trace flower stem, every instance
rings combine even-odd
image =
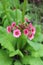
[[[23,7],[22,18],[22,22],[24,22],[25,12],[26,10],[27,0],[24,0]]]

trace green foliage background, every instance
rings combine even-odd
[[[24,0],[24,2],[20,4],[20,1],[18,0],[0,0],[0,65],[43,65],[43,59],[42,61],[43,55],[43,43],[42,45],[43,39],[43,35],[42,31],[43,33],[42,29],[43,23],[41,23],[43,20],[43,4],[42,6],[43,3],[39,3],[37,6],[35,3],[28,3],[28,0]],[[8,34],[6,31],[6,27],[12,23],[14,21],[16,21],[17,25],[20,23],[24,22],[24,17],[26,16],[30,21],[31,19],[31,21],[36,28],[36,33],[35,37],[32,41],[28,40],[26,36],[25,36],[23,33],[21,37],[17,39],[13,37],[12,33]]]

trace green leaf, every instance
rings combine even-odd
[[[20,36],[17,40],[17,48],[21,49],[24,48],[25,44],[26,46],[26,41],[27,37],[23,34],[22,33],[21,38]]]
[[[21,60],[23,64],[27,64],[26,65],[28,64],[33,65],[43,65],[43,61],[39,58],[37,58],[30,56],[23,56],[25,57],[21,59],[23,60]]]
[[[15,61],[14,65],[20,65],[24,65],[20,63],[22,62],[18,61]]]
[[[39,58],[29,58],[30,61],[29,62],[30,65],[43,65],[43,61]]]
[[[28,40],[27,39],[27,43],[36,51],[38,51],[40,48],[41,50],[42,44],[35,42]]]
[[[22,53],[19,49],[14,52],[11,52],[9,56],[11,57],[17,55],[18,55],[22,57],[23,57],[23,54]]]
[[[1,0],[2,4],[3,4],[3,8],[4,10],[10,8],[10,4],[8,0],[3,0],[5,1]],[[6,4],[5,5],[5,3],[6,3]]]
[[[3,12],[3,7],[1,1],[0,2],[0,17],[1,15],[4,11]]]
[[[20,3],[20,1],[18,0],[12,0],[14,1],[14,5],[17,9],[19,7]]]
[[[31,41],[38,42],[42,42],[43,38],[42,36],[43,36],[41,32],[41,25],[35,25],[36,29],[36,32],[33,40]]]
[[[2,25],[6,28],[9,24],[9,22],[7,18],[6,20],[2,21],[5,23]]]
[[[33,42],[29,40],[27,40],[27,41],[30,46],[30,48],[28,45],[26,49],[30,51],[33,57],[42,57],[43,55],[43,44],[37,43],[38,42]],[[29,48],[28,49],[28,47],[29,47]]]
[[[11,33],[9,34],[7,33],[5,28],[1,27],[0,28],[0,44],[5,48],[10,51],[7,53],[9,53],[9,57],[10,55],[11,57],[17,55],[17,54],[21,56],[22,58],[23,56],[23,55],[21,51],[19,50],[15,50],[15,46],[16,42],[15,41],[15,37],[14,39]]]
[[[25,56],[22,58],[21,59],[22,64],[26,65],[29,64],[29,57]]]
[[[31,53],[35,51],[31,46],[27,44],[25,47],[25,51],[26,50]]]
[[[9,0],[10,4],[12,8],[15,7],[15,8],[19,8],[20,3],[19,0]]]
[[[9,14],[13,20],[12,22],[15,21],[16,23],[15,19],[15,15],[14,10],[9,9],[11,10],[7,11],[9,12]]]
[[[35,57],[43,57],[43,44],[42,46],[37,52],[35,51],[32,52],[32,56]]]
[[[10,51],[14,51],[14,48],[12,42],[13,38],[12,34],[9,34],[5,31],[7,30],[2,27],[0,27],[0,44],[5,48]],[[12,39],[12,40],[11,41],[11,39]]]
[[[39,36],[37,39],[38,42],[43,42],[43,34],[41,32]]]
[[[15,9],[17,10],[14,10],[15,16],[16,17],[14,17],[17,24],[20,24],[22,20],[22,13],[19,9]]]
[[[8,55],[4,50],[0,50],[0,65],[11,65],[12,63],[11,57],[10,59]]]

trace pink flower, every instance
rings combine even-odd
[[[31,29],[33,26],[31,22],[27,27],[28,30],[31,31]]]
[[[29,31],[31,31],[32,34],[35,34],[36,30],[34,26],[30,23],[28,27]]]
[[[28,22],[30,22],[30,20],[27,20],[29,19],[25,17],[25,21]]]
[[[8,26],[7,28],[7,32],[10,33],[11,31],[11,26]]]
[[[31,22],[29,25],[29,28],[32,28],[33,26]]]
[[[34,37],[34,35],[33,34],[29,34],[28,37],[31,41]]]
[[[28,27],[29,32],[28,37],[31,41],[34,37],[36,30],[34,26],[30,23]]]
[[[28,35],[29,32],[28,29],[24,29],[23,31],[25,35]]]
[[[21,36],[21,31],[18,29],[17,29],[13,31],[13,36],[17,38]]]
[[[36,32],[36,28],[34,27],[33,26],[31,30],[32,34],[35,34]]]
[[[11,26],[13,30],[14,28],[16,24],[17,23],[13,22],[12,22]]]

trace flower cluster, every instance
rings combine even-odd
[[[21,36],[22,32],[23,33],[31,40],[33,39],[36,31],[36,29],[32,24],[32,23],[27,24],[27,22],[31,22],[29,20],[25,18],[26,23],[23,23],[18,25],[17,26],[15,22],[14,22],[11,24],[12,25],[7,27],[7,31],[8,33],[13,32],[13,36],[17,38]]]
[[[10,27],[9,25],[7,28],[7,32],[9,33],[13,31],[13,36],[17,38],[21,36],[21,32],[18,27],[18,25],[17,27],[15,22],[13,22]]]
[[[24,29],[24,33],[31,41],[33,39],[36,31],[35,27],[30,23],[27,27],[28,28]]]

